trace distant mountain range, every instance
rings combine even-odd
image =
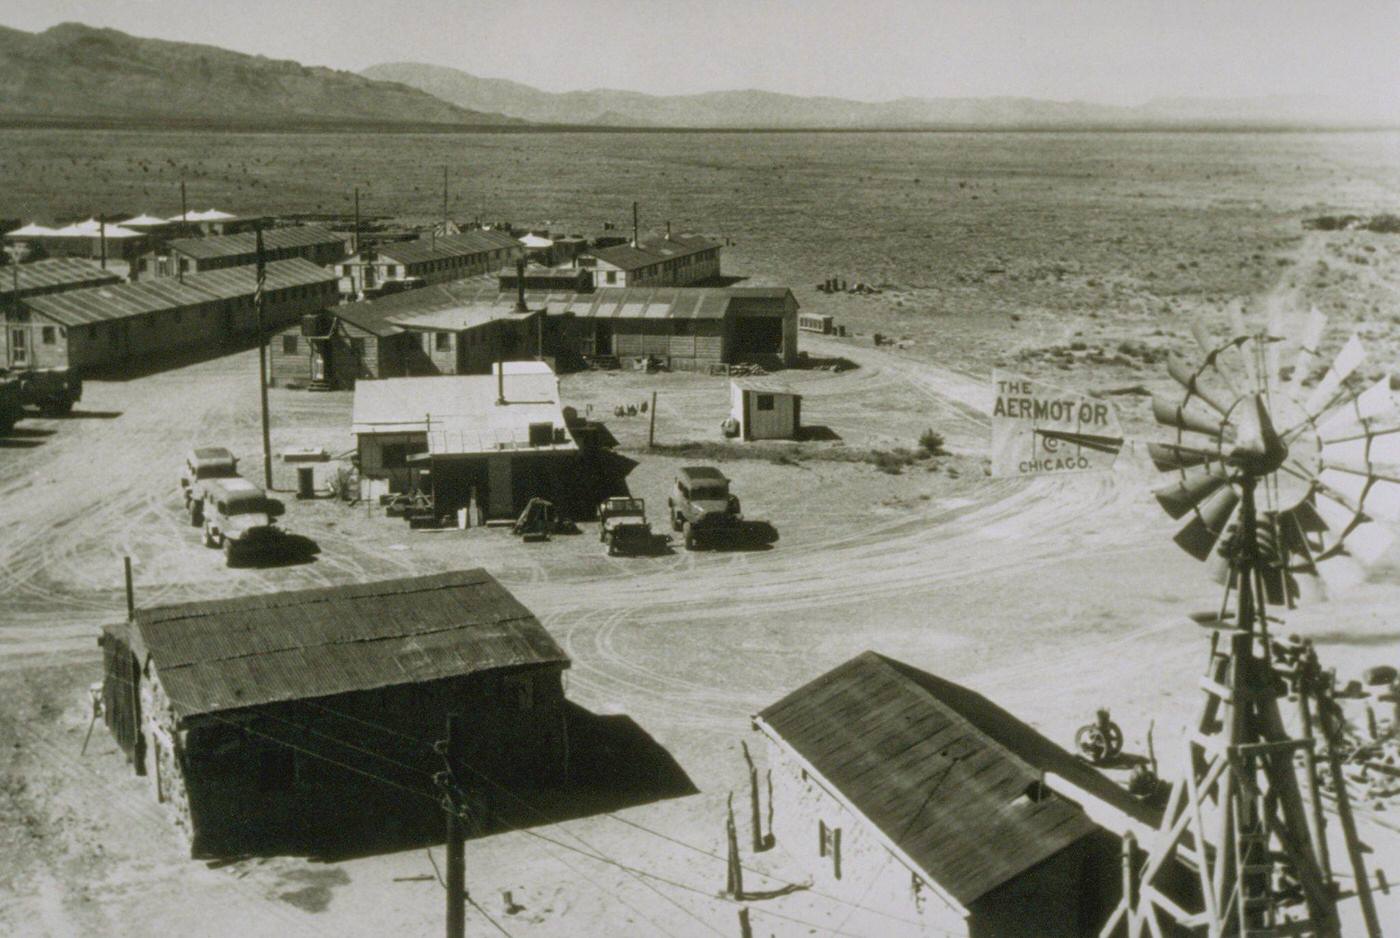
[[[366,78],[352,73],[247,55],[210,46],[135,37],[116,31],[67,22],[36,34],[0,27],[0,118],[62,119],[67,118],[215,121],[278,125],[340,123],[480,125],[519,123],[500,114],[478,113],[407,86]]]
[[[234,52],[212,46],[135,37],[116,31],[67,22],[37,34],[0,27],[0,123],[78,122],[95,126],[162,123],[285,129],[349,126],[408,128],[526,127],[530,124],[644,128],[861,129],[914,128],[1106,128],[1198,126],[1400,126],[1400,101],[1387,117],[1365,116],[1352,104],[1321,96],[1236,99],[1162,99],[1134,108],[1016,97],[973,98],[904,98],[880,103],[745,90],[666,96],[607,89],[554,93],[509,80],[482,78],[453,68],[413,63],[383,63],[358,74]]]
[[[453,68],[416,63],[386,63],[363,70],[363,76],[410,85],[460,107],[504,114],[534,123],[609,126],[716,128],[904,128],[937,127],[998,128],[1114,127],[1209,125],[1342,126],[1397,122],[1398,115],[1368,117],[1346,102],[1321,96],[1232,99],[1161,99],[1134,108],[1018,97],[964,98],[904,98],[882,102],[867,102],[831,97],[806,97],[756,90],[723,91],[670,96],[606,89],[553,93],[511,80],[483,78]]]

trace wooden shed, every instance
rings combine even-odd
[[[866,651],[790,694],[754,717],[754,727],[767,738],[772,782],[772,831],[779,845],[801,861],[821,891],[925,925],[930,933],[1003,938],[1065,938],[1096,935],[1119,896],[1119,839],[1086,814],[1085,806],[1055,791],[1046,780],[1059,775],[1072,780],[1083,798],[1108,802],[1117,813],[1136,814],[1151,827],[1159,818],[1106,778],[975,692],[875,653]]]
[[[778,439],[797,439],[801,426],[801,406],[802,396],[787,386],[771,379],[761,378],[746,378],[731,380],[731,417],[739,425],[739,437],[743,440]]]
[[[566,772],[567,728],[561,673],[571,662],[537,619],[487,572],[475,570],[139,609],[131,621],[105,627],[102,633],[104,720],[137,773],[151,778],[157,799],[169,806],[196,856],[241,852],[253,836],[279,841],[316,826],[341,824],[365,800],[377,805],[371,821],[383,828],[414,807],[414,792],[436,800],[430,774],[443,766],[427,742],[442,737],[448,713],[464,714],[469,739],[462,777],[481,780],[479,787],[534,785],[561,780]]]

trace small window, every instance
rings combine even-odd
[[[761,412],[766,411],[773,411],[775,407],[775,399],[773,394],[756,394],[756,409]]]
[[[365,350],[365,342],[363,338],[351,338],[349,341],[351,353],[357,357],[363,357]]]
[[[435,343],[437,351],[449,351],[452,347],[451,334],[446,332],[436,333]]]
[[[613,271],[609,271],[606,275],[606,282],[610,284],[615,284],[617,281],[617,274]]]
[[[293,355],[297,353],[298,349],[298,337],[294,335],[284,335],[282,343],[284,354]]]
[[[42,343],[48,345],[56,344],[56,332],[55,327],[45,325],[42,329]]]
[[[179,261],[179,271],[182,273],[190,271],[190,264],[187,259],[181,258]]]

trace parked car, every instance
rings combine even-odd
[[[680,468],[672,493],[668,499],[668,505],[672,529],[683,534],[685,548],[693,550],[705,542],[712,542],[722,537],[735,535],[742,529],[743,521],[739,499],[729,491],[730,481],[715,467],[701,466]]]
[[[607,545],[609,556],[629,552],[639,552],[649,550],[653,543],[653,533],[645,514],[645,501],[639,498],[613,497],[603,502],[598,509],[600,541]]]
[[[203,541],[206,547],[223,549],[229,566],[247,557],[260,555],[270,551],[279,543],[281,532],[274,525],[274,518],[281,513],[279,505],[270,501],[261,487],[237,476],[229,478],[208,479],[204,484],[203,515]]]
[[[205,498],[205,484],[211,480],[237,477],[237,458],[227,449],[220,447],[201,447],[193,450],[187,455],[180,483],[183,494],[184,505],[192,526],[200,526],[204,520],[202,515]]]

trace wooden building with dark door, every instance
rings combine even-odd
[[[772,834],[826,893],[926,925],[930,933],[978,938],[1079,938],[1096,935],[1120,896],[1120,839],[1090,817],[1104,809],[1153,827],[1161,817],[1102,775],[973,691],[872,652],[866,652],[812,681],[756,715],[753,726],[767,738],[772,782]],[[1078,802],[1055,789],[1058,777],[1072,781]]]
[[[482,789],[557,784],[567,773],[567,725],[561,673],[571,662],[538,620],[486,571],[467,571],[138,609],[132,621],[103,628],[104,719],[135,771],[150,778],[158,800],[168,805],[197,857],[285,845],[349,823],[357,816],[382,829],[416,808],[413,791],[437,799],[430,777],[443,763],[426,742],[442,737],[448,713],[464,714],[468,741],[461,776]]]

